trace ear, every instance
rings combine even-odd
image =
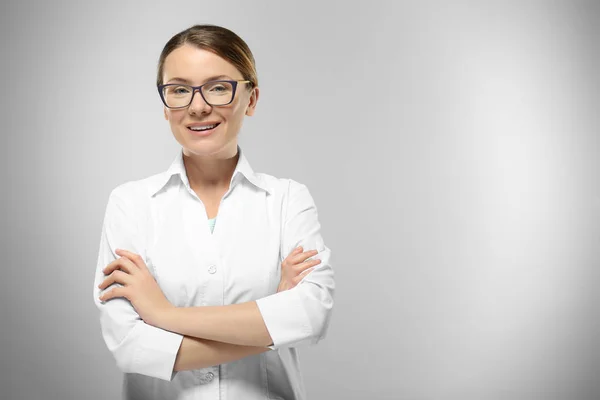
[[[169,121],[168,120],[167,108],[165,107],[163,107],[164,116],[165,120]]]
[[[259,89],[260,88],[256,87],[255,88],[254,87],[250,96],[249,103],[245,114],[248,116],[252,116],[254,113],[259,96]]]

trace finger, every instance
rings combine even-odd
[[[293,264],[298,264],[319,253],[318,252],[317,250],[311,250],[299,254],[295,256],[291,260]]]
[[[312,268],[307,269],[297,276],[291,279],[295,286],[296,285],[302,281],[302,279],[312,272],[316,267],[310,267]]]
[[[302,246],[297,246],[282,262],[282,268],[285,268],[292,265],[296,264],[296,262],[293,262],[293,257],[298,254],[303,250]]]
[[[99,300],[104,301],[110,300],[110,299],[114,298],[123,297],[128,298],[128,293],[124,287],[116,287],[104,293],[100,296],[99,295]]]
[[[310,251],[303,252],[290,257],[290,262],[293,264],[297,264],[302,262],[307,259],[307,258],[317,254],[318,253],[314,250],[310,250]]]
[[[120,270],[116,270],[106,277],[98,286],[100,289],[104,289],[113,284],[118,283],[125,286],[131,284],[132,280],[132,276]]]
[[[121,257],[109,263],[103,270],[103,272],[106,276],[116,270],[120,269],[127,273],[132,275],[136,273],[138,269],[132,261],[125,257]]]
[[[116,249],[116,254],[123,256],[132,261],[136,267],[137,266],[140,269],[147,269],[147,267],[143,259],[139,254],[131,252],[127,250],[121,249]]]
[[[302,279],[316,268],[315,266],[308,268],[304,271],[298,275],[298,278]]]
[[[313,267],[321,263],[321,259],[311,259],[297,265],[296,268],[296,272],[299,273],[302,271],[304,271],[309,268]]]
[[[289,255],[284,259],[284,261],[289,259],[295,255],[296,255],[302,251],[302,246],[299,246],[297,247],[291,251]]]

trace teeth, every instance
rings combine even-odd
[[[212,129],[218,125],[214,124],[213,125],[209,125],[200,127],[190,127],[191,130],[197,131],[201,131],[205,130]]]

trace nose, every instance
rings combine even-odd
[[[200,89],[196,89],[193,94],[192,102],[190,104],[188,108],[189,113],[194,114],[198,114],[209,113],[212,107],[207,103],[205,101],[200,92]]]

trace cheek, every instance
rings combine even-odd
[[[166,110],[165,112],[165,116],[166,118],[172,126],[174,126],[178,124],[183,120],[184,114],[181,110],[176,111],[172,110]]]
[[[235,126],[240,125],[245,115],[245,108],[241,103],[237,103],[231,110],[229,117],[231,121]]]

